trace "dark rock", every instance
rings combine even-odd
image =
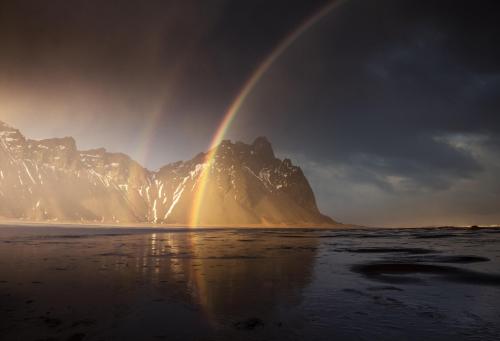
[[[238,329],[243,330],[253,330],[258,327],[264,326],[264,322],[261,319],[257,318],[250,318],[244,321],[237,322],[233,325]]]
[[[81,341],[85,339],[86,334],[82,333],[76,333],[67,338],[67,341]]]

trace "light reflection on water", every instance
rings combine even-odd
[[[313,340],[350,339],[447,339],[495,339],[500,333],[500,242],[500,231],[491,229],[373,230],[184,230],[179,231],[37,227],[2,227],[0,235],[0,339],[82,339],[87,340],[212,339],[309,339]]]

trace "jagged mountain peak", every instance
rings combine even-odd
[[[58,148],[62,150],[66,149],[67,147],[69,150],[76,151],[77,149],[76,142],[74,138],[72,137],[64,137],[60,138],[53,138],[38,140],[28,140],[29,143],[33,145],[42,145],[51,148]]]
[[[0,130],[15,130],[15,128],[14,128],[7,123],[1,120],[0,121]]]
[[[193,213],[197,218],[196,223],[203,226],[250,225],[334,225],[334,221],[319,212],[312,190],[300,168],[293,165],[289,159],[280,160],[275,157],[271,144],[265,137],[260,137],[250,144],[226,140],[222,141],[213,155],[213,160],[206,160],[208,153],[200,153],[191,160],[177,162],[166,165],[155,172],[148,170],[125,154],[108,152],[103,148],[79,151],[73,138],[69,137],[40,140],[28,140],[17,130],[0,121],[0,218],[44,221],[130,223],[149,223],[186,225],[193,222]],[[194,197],[202,197],[201,205],[193,212]]]
[[[274,159],[274,152],[271,144],[267,138],[262,136],[261,137],[257,137],[252,144],[253,150],[254,150],[256,154],[260,155],[264,158],[269,159]]]
[[[243,164],[249,167],[253,170],[257,170],[263,167],[271,167],[277,165],[280,161],[276,159],[270,142],[264,137],[259,137],[252,144],[247,144],[240,141],[223,140],[215,149],[215,153],[212,155],[216,164],[222,163],[226,164],[239,163]],[[206,158],[206,153],[202,155]]]

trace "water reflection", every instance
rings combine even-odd
[[[185,315],[177,325],[168,324],[164,331],[170,334],[181,335],[194,325],[198,332],[208,329],[222,337],[227,329],[254,328],[252,321],[271,321],[279,325],[279,312],[301,303],[301,292],[311,280],[318,243],[316,238],[289,240],[281,238],[281,234],[272,233],[227,231],[195,232],[138,233],[97,236],[84,231],[74,235],[50,235],[4,236],[0,255],[1,291],[4,303],[9,306],[7,323],[0,322],[1,329],[8,335],[22,332],[28,338],[39,333],[58,336],[69,335],[80,328],[70,328],[81,320],[89,321],[85,335],[120,335],[124,337],[143,333],[133,316],[151,314],[150,325],[161,333],[160,325],[172,320],[176,314]],[[55,316],[55,320],[46,320],[45,316]],[[23,302],[33,300],[29,308]]]
[[[500,318],[500,233],[494,229],[474,230],[446,229],[418,230],[234,230],[172,231],[115,229],[8,228],[2,227],[0,233],[0,339],[36,340],[41,339],[70,340],[293,340],[308,339],[321,340],[361,338],[394,340],[445,339],[467,340],[472,335],[483,340],[494,340],[500,332],[497,322]]]
[[[152,234],[149,239],[149,244],[141,253],[143,275],[153,283],[167,283],[189,294],[190,302],[197,305],[210,320],[221,320],[249,316],[262,316],[272,314],[273,307],[278,306],[298,304],[300,300],[300,292],[310,281],[318,242],[316,238],[301,239],[290,245],[279,236],[270,235],[265,238],[250,233],[228,232],[216,232],[212,233],[174,233]],[[151,250],[148,254],[145,250]]]

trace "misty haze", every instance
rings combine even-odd
[[[417,0],[207,1],[192,0],[28,1],[1,0],[0,13],[0,340],[334,340],[497,340],[500,336],[500,114],[500,44],[499,4],[494,0],[425,2]]]

